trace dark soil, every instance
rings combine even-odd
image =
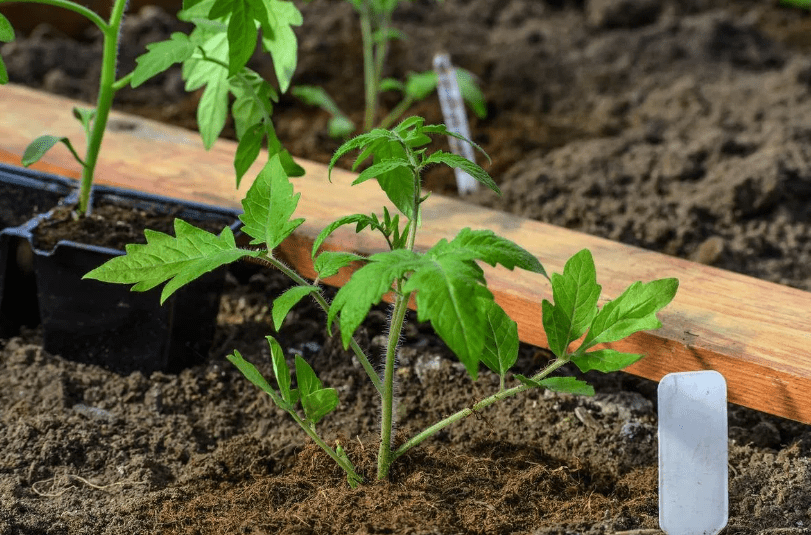
[[[351,490],[329,459],[309,446],[295,425],[223,359],[235,348],[270,375],[265,335],[272,334],[269,300],[284,288],[277,278],[257,274],[241,285],[232,280],[220,314],[217,342],[208,360],[177,375],[121,376],[43,353],[35,331],[1,343],[0,406],[0,533],[609,533],[657,527],[655,384],[622,374],[590,377],[598,391],[591,399],[535,391],[500,404],[439,434],[400,462],[391,480]],[[428,69],[434,52],[448,50],[454,62],[478,75],[488,102],[489,118],[472,120],[473,137],[494,158],[489,170],[505,192],[501,199],[476,193],[471,200],[545,221],[805,289],[811,289],[811,65],[810,13],[759,0],[621,1],[446,0],[442,3],[417,1],[400,6],[394,23],[411,38],[392,47],[388,76]],[[811,428],[732,406],[730,418],[730,523],[724,533],[807,534],[811,523]],[[355,462],[370,474],[378,415],[374,392],[360,367],[324,335],[320,312],[306,304],[295,311],[278,336],[289,354],[303,352],[328,386],[338,387],[341,405],[321,426],[328,440],[340,439]],[[473,384],[428,329],[411,324],[400,353],[398,428],[407,434],[492,392],[498,385],[489,373]],[[296,83],[321,83],[354,120],[363,113],[360,41],[355,14],[346,2],[316,0],[301,6],[304,16]],[[92,37],[72,40],[41,26],[30,35],[0,48],[13,81],[91,101],[101,45]],[[273,114],[279,136],[294,155],[325,162],[338,144],[326,135],[327,116],[284,97]],[[124,109],[194,128],[195,95],[185,96],[177,70],[140,89],[122,91],[117,103]],[[121,69],[126,72],[146,44],[179,29],[163,11],[148,9],[127,19]],[[379,310],[365,327],[361,345],[379,355],[386,310]],[[532,372],[545,363],[544,351],[523,346],[517,372]],[[434,169],[426,178],[429,188],[452,195],[452,173]],[[413,109],[433,123],[442,121],[437,102],[429,100]],[[257,57],[253,66],[272,79],[270,63]]]

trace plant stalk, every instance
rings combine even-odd
[[[109,23],[102,28],[104,38],[102,64],[99,88],[96,107],[96,112],[90,136],[87,141],[87,149],[80,190],[78,211],[82,214],[87,214],[94,174],[115,91],[118,46],[123,16],[126,5],[126,0],[115,0]]]
[[[371,0],[363,0],[360,10],[360,20],[363,48],[364,80],[366,105],[364,119],[364,131],[367,132],[373,128],[378,96],[379,79],[376,75],[377,71],[375,67],[375,50],[372,23],[372,11]]]
[[[412,448],[418,445],[428,438],[449,425],[461,420],[505,398],[513,396],[531,388],[531,386],[522,384],[506,390],[502,390],[490,396],[471,406],[461,410],[429,427],[416,435],[401,445],[396,451],[392,453],[392,462]],[[532,380],[537,381],[541,380],[560,367],[569,362],[569,358],[563,359],[558,358],[540,372],[531,377]]]

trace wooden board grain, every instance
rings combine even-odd
[[[681,282],[675,301],[660,314],[663,328],[608,345],[618,350],[643,353],[648,356],[627,371],[656,381],[669,372],[710,369],[722,372],[727,382],[730,402],[811,424],[811,293],[806,292],[690,262],[434,195],[425,204],[424,224],[417,247],[426,248],[442,237],[449,238],[465,227],[488,228],[522,245],[538,257],[549,272],[561,270],[568,257],[586,247],[593,252],[605,298],[614,298],[633,281],[676,276]],[[219,140],[209,152],[203,149],[198,134],[114,112],[98,168],[98,181],[201,202],[237,206],[250,182],[248,177],[236,191],[232,166],[235,143]],[[313,276],[309,252],[314,238],[324,226],[339,216],[381,206],[386,200],[372,181],[350,188],[353,173],[334,171],[330,185],[324,165],[300,160],[308,175],[293,180],[296,190],[302,193],[297,215],[307,219],[307,223],[280,247],[281,253],[305,275]],[[74,102],[12,85],[0,87],[0,158],[18,160],[29,140],[46,132],[69,136],[77,146],[83,146],[83,132],[70,113]],[[521,340],[540,346],[547,344],[541,326],[541,300],[552,298],[548,282],[541,276],[486,267],[488,281],[499,302],[518,323]],[[365,234],[356,235],[346,227],[329,242],[329,248],[344,248],[367,254],[382,249],[383,243]],[[65,148],[59,145],[42,161],[47,170],[61,169],[73,177],[80,171]],[[347,273],[327,282],[341,284]],[[247,176],[254,177],[260,168],[257,164]]]

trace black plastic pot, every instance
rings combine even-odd
[[[29,249],[20,243],[20,238],[4,231],[22,224],[40,214],[48,211],[58,205],[59,201],[74,189],[76,181],[27,169],[0,164],[0,337],[7,337],[17,334],[21,325],[34,326],[40,322],[36,296],[36,289],[31,256],[26,254]]]
[[[5,232],[25,240],[32,252],[45,350],[79,362],[101,365],[122,374],[140,371],[146,374],[156,371],[176,372],[204,359],[211,347],[225,274],[225,267],[213,271],[180,289],[161,306],[159,301],[160,287],[144,292],[132,292],[129,286],[81,279],[87,272],[114,257],[125,253],[119,250],[62,240],[50,251],[39,250],[34,243],[33,230],[37,225],[46,223],[46,217]],[[171,214],[192,224],[210,220],[236,230],[239,226],[238,211],[103,186],[94,186],[93,205],[109,202],[139,209]]]

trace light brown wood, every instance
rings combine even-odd
[[[711,369],[721,372],[727,380],[730,402],[811,424],[811,294],[802,291],[494,211],[435,195],[425,205],[424,223],[418,245],[424,249],[441,237],[450,238],[463,227],[489,228],[525,247],[538,257],[549,272],[561,270],[567,258],[585,247],[593,252],[605,298],[614,298],[631,282],[674,276],[681,281],[675,301],[659,314],[664,327],[653,332],[641,333],[610,346],[623,351],[643,353],[648,356],[627,371],[656,381],[669,372]],[[237,206],[251,180],[246,178],[239,191],[235,189],[232,166],[235,143],[221,140],[208,152],[203,149],[198,134],[115,113],[105,140],[98,175],[98,181],[203,202]],[[292,180],[297,191],[302,193],[297,216],[307,217],[307,223],[281,247],[282,254],[305,275],[313,276],[309,248],[322,227],[340,216],[381,206],[385,199],[371,181],[350,189],[353,173],[334,171],[330,185],[324,166],[300,160],[308,175]],[[11,85],[0,87],[0,155],[20,155],[29,141],[43,133],[68,135],[80,148],[84,143],[82,130],[71,114],[73,102]],[[541,326],[541,300],[552,298],[548,282],[541,275],[486,268],[489,282],[500,303],[518,323],[521,340],[540,346],[547,344]],[[329,248],[345,248],[365,254],[383,249],[381,242],[365,234],[356,235],[346,227],[329,244]],[[61,145],[49,153],[42,164],[77,176],[79,168]],[[347,273],[328,282],[340,285]],[[247,176],[256,176],[258,165]]]

